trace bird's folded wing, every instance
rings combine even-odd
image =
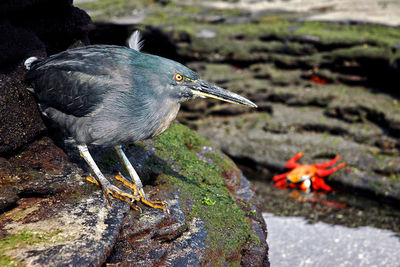
[[[67,51],[44,59],[40,59],[32,64],[32,69],[26,74],[26,79],[31,81],[36,95],[40,103],[45,106],[54,108],[66,114],[82,117],[96,109],[111,90],[118,88],[126,87],[129,83],[125,69],[122,63],[129,55],[125,55],[123,51],[112,49],[112,52],[94,46],[89,48],[76,49]]]

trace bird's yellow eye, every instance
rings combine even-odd
[[[182,81],[183,77],[181,74],[175,74],[174,78],[175,78],[176,81]]]

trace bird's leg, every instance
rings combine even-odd
[[[140,210],[133,205],[131,200],[136,201],[140,201],[140,198],[124,192],[117,187],[111,184],[103,175],[90,154],[88,149],[86,145],[78,145],[77,147],[79,151],[82,158],[84,158],[87,163],[91,169],[94,173],[96,178],[94,179],[90,177],[89,179],[87,178],[88,181],[96,184],[100,186],[104,195],[107,199],[109,204],[111,204],[110,198],[109,198],[108,194],[112,195],[113,197],[121,200],[128,203],[134,210]]]
[[[116,146],[114,147],[117,153],[134,182],[134,184],[133,184],[122,176],[122,175],[117,176],[116,179],[120,180],[122,182],[127,186],[133,190],[134,194],[139,194],[141,198],[141,202],[151,207],[161,209],[165,211],[167,211],[168,210],[164,207],[165,203],[161,201],[151,201],[146,195],[143,189],[143,185],[137,173],[123,151],[121,146]],[[161,205],[156,205],[159,204]]]

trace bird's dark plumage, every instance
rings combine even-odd
[[[190,91],[172,90],[176,82],[173,78],[175,73],[179,73],[194,80],[199,78],[197,74],[179,63],[157,56],[141,53],[132,49],[116,46],[88,46],[67,51],[42,59],[33,62],[26,78],[31,81],[33,88],[44,113],[68,132],[78,143],[106,145],[113,145],[133,142],[151,137],[159,132],[165,118],[169,117],[173,120],[179,108],[179,103],[170,100],[175,97],[185,99],[185,92],[188,98],[192,96]],[[167,87],[171,87],[170,90],[161,90]],[[126,130],[121,134],[120,129]]]
[[[177,62],[164,58],[139,52],[141,44],[139,32],[135,32],[130,39],[129,44],[131,48],[106,45],[96,45],[73,49],[43,59],[30,58],[25,61],[25,65],[29,70],[25,78],[32,83],[32,90],[38,100],[40,108],[44,115],[66,132],[74,140],[81,155],[86,161],[96,176],[96,180],[90,180],[101,186],[105,196],[111,195],[128,203],[135,209],[132,203],[138,201],[142,202],[152,207],[166,210],[163,202],[152,202],[145,195],[141,181],[133,167],[122,150],[121,145],[157,136],[167,129],[176,116],[181,102],[197,96],[206,97],[211,97],[237,104],[256,107],[254,103],[238,95],[224,89],[201,80],[195,72]],[[121,176],[117,178],[134,191],[131,193],[126,193],[110,183],[103,175],[91,156],[87,147],[88,144],[114,146],[117,153],[127,169],[134,183],[134,185]]]

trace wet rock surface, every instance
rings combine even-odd
[[[102,264],[108,256],[120,228],[124,214],[128,209],[128,205],[124,206],[121,202],[116,202],[109,208],[101,197],[101,192],[95,192],[78,201],[67,201],[58,197],[48,198],[23,198],[17,202],[19,206],[1,215],[0,223],[7,234],[1,239],[2,246],[1,251],[1,262],[6,266],[21,265],[61,266],[66,265],[90,265],[97,266]]]

